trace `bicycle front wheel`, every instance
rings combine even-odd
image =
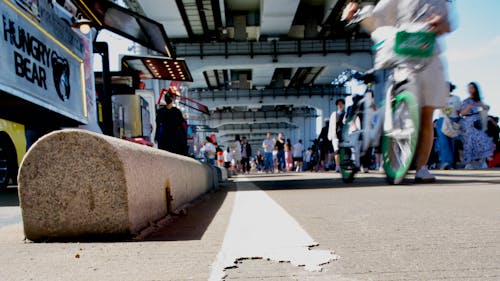
[[[408,171],[413,160],[417,144],[419,128],[419,110],[417,101],[414,95],[410,92],[404,91],[396,96],[392,103],[392,128],[388,130],[384,127],[384,132],[382,140],[382,150],[384,165],[384,169],[387,177],[387,181],[391,184],[400,184]]]

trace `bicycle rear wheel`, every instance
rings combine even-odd
[[[382,153],[384,164],[384,168],[388,183],[393,184],[400,184],[403,180],[413,160],[417,144],[419,128],[419,110],[417,101],[414,95],[410,92],[404,91],[396,96],[392,103],[392,129],[384,133],[382,139]]]

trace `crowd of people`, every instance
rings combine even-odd
[[[305,148],[301,139],[294,144],[281,133],[274,136],[269,132],[259,148],[254,152],[246,137],[237,135],[233,141],[224,149],[216,143],[214,139],[207,136],[203,146],[200,151],[205,162],[214,165],[218,163],[229,169],[234,173],[249,173],[253,171],[261,173],[274,173],[331,170],[339,171],[338,145],[342,140],[342,130],[345,113],[345,99],[337,99],[336,104],[336,109],[325,122],[320,134],[313,142],[312,146]],[[500,166],[499,117],[488,115],[489,107],[482,99],[479,85],[475,82],[468,83],[468,89],[469,97],[461,101],[454,91],[457,87],[448,81],[449,94],[446,101],[446,105],[436,111],[434,123],[434,139],[430,156],[427,165],[430,169],[476,169]],[[186,123],[179,111],[172,105],[171,96],[165,96],[166,105],[160,109],[157,119],[158,129],[156,133],[159,148],[180,154],[185,154],[184,139],[169,139],[169,137],[179,137]],[[370,155],[366,155],[363,160],[363,168],[366,173],[371,169],[377,170],[382,167],[379,149],[374,149]]]
[[[234,174],[242,173],[243,174],[253,171],[261,173],[265,172],[267,173],[297,171],[302,171],[302,166],[304,154],[304,150],[301,139],[296,144],[292,145],[290,139],[285,139],[283,134],[279,133],[274,139],[271,133],[267,133],[266,137],[261,146],[253,156],[252,152],[252,148],[245,136],[241,137],[238,135],[235,136],[235,140],[228,145],[227,149],[224,150],[222,156],[223,162],[223,166],[228,169]]]
[[[424,182],[434,182],[435,178],[428,169],[456,169],[461,168],[470,169],[494,167],[500,164],[500,154],[498,117],[488,116],[489,106],[482,99],[479,84],[471,81],[468,85],[469,97],[462,101],[453,94],[454,84],[445,82],[444,66],[440,58],[441,49],[437,43],[426,66],[422,71],[412,73],[408,66],[401,65],[393,71],[395,76],[410,72],[412,80],[418,90],[417,95],[420,108],[420,121],[418,145],[415,155],[416,174],[414,180]],[[223,155],[223,164],[237,172],[248,173],[253,167],[260,172],[277,172],[338,169],[338,145],[342,140],[342,127],[345,114],[345,100],[339,99],[336,104],[337,110],[333,112],[312,146],[305,150],[300,140],[294,145],[280,133],[275,138],[269,132],[261,147],[253,157],[250,145],[245,138],[240,139],[238,135],[234,141],[230,143],[224,153],[208,137],[203,148],[208,163],[215,163],[216,155]],[[344,20],[351,20],[360,14],[365,16],[358,21],[364,29],[371,33],[378,28],[386,26],[400,26],[417,22],[426,24],[438,37],[451,31],[455,28],[450,17],[450,10],[451,1],[429,0],[415,1],[411,0],[383,0],[361,13],[359,3],[353,1],[348,4],[341,15]],[[173,132],[181,132],[185,122],[178,112],[171,105],[171,100],[166,96],[166,107],[160,111],[157,119],[160,129],[157,133],[159,148],[176,151],[183,154],[186,147],[170,144],[182,142],[171,138],[177,135]],[[363,164],[365,170],[381,167],[380,150],[374,149],[371,155],[366,155]],[[170,125],[161,122],[165,119],[177,120]],[[435,112],[438,112],[438,118],[434,120]]]
[[[453,94],[456,86],[449,82],[449,87],[450,93],[445,107],[439,111],[439,118],[435,120],[434,127],[435,133],[434,144],[431,156],[428,163],[430,168],[451,169],[455,169],[459,168],[472,169],[494,167],[499,165],[498,160],[495,160],[500,149],[499,140],[499,134],[498,117],[488,115],[490,107],[482,101],[479,85],[475,82],[470,82],[468,86],[469,97],[462,101],[459,97]]]

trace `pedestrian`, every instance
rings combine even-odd
[[[231,150],[229,146],[224,152],[223,156],[224,160],[224,166],[226,169],[230,169],[231,168],[232,156]]]
[[[256,159],[257,169],[259,173],[262,173],[263,168],[265,164],[265,160],[261,150],[259,149],[257,153]]]
[[[221,168],[224,167],[224,158],[223,156],[224,152],[223,147],[215,143],[216,150],[216,154],[217,166]]]
[[[499,120],[499,118],[495,116],[489,116],[488,121],[488,128],[486,132],[488,136],[492,138],[495,149],[494,155],[490,161],[488,161],[488,166],[489,168],[498,167],[500,164],[500,144],[499,140],[500,132],[500,128],[498,124]]]
[[[286,168],[285,151],[285,140],[282,133],[279,133],[277,138],[275,142],[277,153],[276,158],[277,156],[277,166],[278,172],[285,172]]]
[[[266,139],[263,141],[262,146],[264,150],[264,157],[265,161],[264,164],[264,169],[266,173],[273,173],[274,171],[273,156],[273,152],[275,145],[275,143],[270,132],[269,131],[266,135]]]
[[[319,163],[321,169],[322,167],[325,171],[326,170],[328,169],[329,157],[330,153],[333,153],[333,147],[330,139],[329,138],[330,119],[327,118],[324,120],[325,124],[320,133],[318,137],[319,145],[320,156],[320,160]]]
[[[246,137],[244,135],[241,140],[242,140],[241,149],[241,157],[242,157],[241,161],[242,169],[242,173],[250,173],[251,168],[250,163],[250,158],[252,154],[252,152],[250,144],[248,142]]]
[[[439,148],[438,152],[439,156],[440,168],[443,170],[447,170],[451,168],[456,168],[457,159],[455,159],[455,152],[456,148],[455,144],[457,140],[461,138],[461,136],[451,137],[445,134],[442,129],[445,118],[449,118],[451,122],[459,123],[461,117],[459,116],[461,104],[462,103],[459,97],[452,94],[456,87],[450,82],[448,82],[449,88],[449,95],[446,104],[447,105],[438,111],[439,117],[437,120],[436,130],[437,136],[437,143]]]
[[[276,139],[274,139],[275,146],[274,146],[272,154],[273,160],[273,167],[274,171],[278,171],[279,173],[278,158],[278,147],[276,145]]]
[[[311,158],[313,151],[312,147],[309,147],[304,155],[303,171],[310,171],[312,168],[311,162]]]
[[[437,169],[439,166],[439,151],[440,149],[439,144],[437,138],[437,133],[438,129],[437,124],[437,119],[433,121],[434,127],[434,133],[433,146],[427,163],[428,169]]]
[[[203,149],[206,161],[208,163],[211,165],[215,165],[216,149],[215,145],[212,142],[211,138],[207,136],[205,139],[205,143],[202,149]]]
[[[463,118],[461,121],[462,133],[464,145],[464,161],[466,169],[483,168],[487,168],[486,159],[493,154],[493,143],[491,138],[482,129],[481,110],[487,110],[490,108],[482,102],[478,84],[474,82],[468,84],[469,97],[462,102],[460,114]]]
[[[163,150],[182,155],[187,155],[187,123],[183,116],[181,111],[173,105],[174,95],[169,91],[164,97],[166,105],[161,105],[156,114],[156,125],[155,140],[158,144],[158,148]]]
[[[286,140],[285,149],[285,154],[286,170],[288,171],[292,171],[293,167],[293,155],[291,140],[289,139]]]
[[[419,72],[415,72],[410,68],[401,65],[394,70],[394,76],[404,76],[410,72],[410,78],[417,90],[417,96],[420,108],[420,127],[418,145],[416,152],[416,167],[415,182],[435,182],[435,178],[428,170],[426,165],[432,148],[433,140],[433,114],[435,109],[445,106],[449,91],[447,87],[444,70],[445,68],[440,58],[441,48],[436,44],[432,55],[425,67]],[[365,17],[361,22],[362,27],[371,33],[380,27],[392,26],[397,27],[417,23],[424,23],[429,25],[432,31],[436,32],[438,37],[453,30],[448,9],[452,5],[451,1],[439,0],[381,0],[374,6],[366,6],[363,13]],[[351,1],[344,10],[342,18],[350,21],[358,10],[359,4]]]
[[[300,138],[299,141],[295,144],[294,144],[292,149],[293,153],[293,160],[295,168],[296,168],[295,171],[298,172],[302,171],[302,166],[304,155],[304,147]]]
[[[344,121],[346,112],[345,107],[345,100],[341,98],[336,100],[336,104],[337,110],[333,112],[330,117],[330,125],[328,137],[331,141],[332,149],[335,154],[335,171],[338,172],[340,171],[340,162],[339,145],[343,140],[342,131],[343,133]]]
[[[231,148],[233,153],[233,157],[234,167],[237,173],[241,170],[241,161],[242,157],[241,150],[241,140],[239,135],[237,134],[236,133],[234,142],[230,143],[229,145]]]

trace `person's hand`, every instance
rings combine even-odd
[[[435,32],[439,35],[450,32],[451,31],[450,26],[446,19],[439,15],[433,14],[428,18],[426,22],[431,26],[431,31]]]
[[[359,4],[356,2],[349,2],[345,8],[344,9],[341,18],[342,21],[351,20],[353,20],[352,19],[359,8]]]

